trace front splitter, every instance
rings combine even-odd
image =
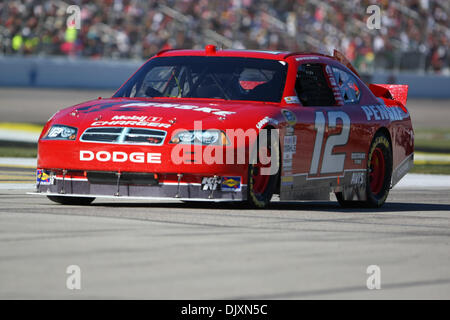
[[[35,192],[31,192],[30,194],[49,196],[87,197],[98,198],[118,199],[167,200],[200,201],[224,202],[229,201],[245,201],[247,193],[247,185],[242,185],[239,191],[203,190],[202,185],[198,183],[172,183],[153,185],[127,185],[99,184],[91,183],[86,180],[65,180],[55,179],[55,183],[47,185],[39,185]]]

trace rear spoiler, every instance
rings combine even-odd
[[[380,97],[395,100],[401,102],[405,107],[407,102],[408,89],[408,85],[385,84],[369,84],[369,88],[376,97]]]
[[[405,107],[407,102],[408,89],[408,85],[384,84],[370,84],[369,87],[372,92],[376,97],[380,97],[395,100],[401,102]],[[353,72],[360,78],[361,78],[356,70],[349,61],[342,53],[335,49],[333,53],[333,58],[340,62],[347,67]]]

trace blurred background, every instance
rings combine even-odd
[[[450,132],[448,122],[450,118],[450,2],[445,0],[347,0],[168,0],[164,1],[124,0],[65,1],[55,0],[12,0],[0,2],[0,142],[0,156],[11,155],[10,149],[5,149],[7,144],[34,146],[41,127],[56,110],[100,96],[110,96],[142,63],[160,50],[175,48],[202,48],[211,42],[221,48],[302,51],[312,51],[330,54],[337,48],[349,59],[368,83],[401,83],[410,85],[408,105],[416,132],[418,151],[450,153]],[[368,29],[367,21],[372,14],[366,11],[371,4],[381,8],[380,29]],[[67,8],[75,4],[79,9],[79,29],[71,19]],[[36,155],[34,149],[12,155]]]
[[[158,1],[128,0],[61,1],[53,0],[13,0],[0,2],[0,53],[7,55],[88,57],[94,59],[110,58],[115,59],[147,59],[162,49],[177,48],[203,48],[205,44],[214,43],[224,48],[332,52],[335,47],[346,55],[361,72],[379,69],[410,70],[450,75],[450,56],[449,1],[417,0],[373,1],[349,0],[345,1],[295,0],[177,0]],[[365,12],[370,4],[377,4],[382,10],[380,30],[368,30],[366,22],[370,15]],[[79,5],[81,18],[81,29],[67,28],[67,6]]]

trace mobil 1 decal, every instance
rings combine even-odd
[[[315,128],[316,136],[309,174],[311,175],[335,173],[343,172],[346,155],[345,153],[333,153],[333,148],[337,146],[343,146],[347,144],[349,139],[351,121],[347,113],[340,111],[331,111],[327,112],[317,111],[315,114]],[[342,128],[339,132],[328,135],[326,139],[324,139],[326,128],[327,125],[329,129],[335,128],[340,123],[342,124]],[[323,154],[322,161],[320,162],[322,151],[323,149]]]

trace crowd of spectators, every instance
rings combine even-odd
[[[0,55],[65,55],[95,58],[136,59],[148,58],[160,50],[171,48],[201,48],[208,43],[216,43],[223,48],[331,52],[335,48],[344,53],[359,69],[370,70],[374,68],[407,69],[450,74],[450,2],[434,0],[327,0],[167,0],[163,1],[149,0],[74,0],[70,1],[52,0],[13,0],[0,2]],[[365,10],[374,3],[381,8],[380,29],[368,29],[366,21],[372,15]],[[69,5],[77,5],[80,9],[80,25],[78,30],[66,10]]]

